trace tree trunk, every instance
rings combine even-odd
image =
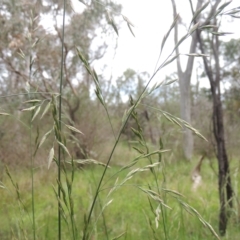
[[[227,227],[228,216],[227,211],[228,207],[233,207],[233,192],[230,175],[229,165],[227,153],[225,145],[224,129],[223,116],[223,111],[222,107],[220,86],[221,78],[220,66],[219,55],[219,35],[213,35],[210,41],[212,53],[212,57],[209,61],[205,56],[203,59],[204,67],[205,71],[210,83],[213,103],[213,126],[214,134],[216,142],[217,149],[218,169],[219,169],[218,174],[219,196],[220,205],[219,220],[219,231],[221,235],[225,235]],[[208,17],[203,25],[211,24],[211,19],[215,16],[216,10],[221,1],[220,0],[216,0],[212,7],[212,8]],[[202,55],[206,53],[203,39],[202,38],[199,29],[197,29],[197,40],[199,44]],[[213,24],[216,26],[220,26],[217,22],[215,17]],[[194,12],[192,6],[192,1],[190,0],[190,3],[193,16]],[[214,61],[214,66],[212,65],[211,60]],[[217,27],[214,31],[218,31]],[[196,23],[196,19],[194,22]]]
[[[232,199],[233,195],[233,190],[232,188],[230,174],[228,158],[225,145],[223,115],[220,86],[221,75],[220,75],[219,52],[219,40],[217,35],[212,38],[212,42],[213,58],[215,62],[214,73],[212,70],[211,65],[206,58],[203,58],[204,65],[205,71],[209,80],[211,88],[213,103],[213,124],[214,134],[217,146],[217,155],[219,171],[218,173],[219,195],[220,204],[219,221],[219,231],[221,235],[225,235],[226,231],[228,218],[227,211],[227,207],[233,207],[233,203]],[[197,30],[197,36],[201,51],[202,54],[205,54],[204,44],[199,32]]]
[[[228,158],[225,146],[223,116],[221,98],[221,94],[215,95],[213,101],[214,101],[213,106],[213,121],[214,133],[217,145],[217,154],[219,170],[218,176],[219,186],[220,211],[219,216],[219,230],[221,235],[225,234],[227,226],[227,206],[233,207],[233,203],[232,199],[233,195],[233,190],[232,190],[230,174]]]
[[[186,76],[186,72],[180,74],[178,74],[179,78],[180,94],[180,106],[181,118],[185,121],[191,124],[191,107],[190,88],[190,82],[191,76]],[[187,160],[191,160],[193,152],[193,146],[194,144],[192,132],[191,130],[184,127],[182,146],[184,156]]]
[[[185,72],[184,70],[183,72],[182,69],[179,57],[177,60],[177,71],[179,80],[180,94],[180,108],[181,118],[185,121],[191,124],[191,105],[190,84],[191,78],[194,61],[194,57],[190,57],[189,56]],[[184,128],[182,146],[184,156],[188,161],[192,158],[194,142],[192,132],[191,130],[185,127]],[[196,49],[197,44],[197,40],[195,32],[192,36],[192,38],[191,45],[189,51],[190,53],[194,53]],[[175,45],[177,45],[178,39],[178,25],[176,24],[174,28],[174,37]],[[173,14],[174,20],[177,14],[175,0],[172,0]],[[202,2],[203,1],[198,1],[197,5],[197,9],[201,8]],[[179,54],[179,49],[177,48],[176,50],[176,54]]]

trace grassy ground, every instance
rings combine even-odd
[[[154,191],[156,184],[149,170],[135,174],[124,186],[118,188],[107,197],[110,190],[118,177],[118,185],[122,181],[130,170],[123,171],[115,176],[113,176],[121,167],[113,165],[109,170],[105,179],[100,196],[101,201],[97,205],[93,215],[94,223],[91,233],[91,239],[107,239],[106,230],[110,239],[125,233],[120,239],[205,239],[215,239],[211,232],[199,221],[199,217],[186,211],[180,201],[188,204],[197,210],[202,216],[217,232],[218,224],[218,200],[217,177],[210,165],[208,160],[204,160],[202,168],[203,183],[195,193],[192,189],[190,174],[196,162],[187,163],[182,161],[169,163],[165,156],[165,167],[158,170],[158,186],[180,192],[184,197],[178,197],[170,192],[162,191],[161,197],[170,208],[161,209],[158,228],[156,228],[155,215],[153,215],[159,205],[154,201],[150,200],[153,211],[151,211],[148,198],[145,193],[137,187],[140,186],[147,189],[150,184]],[[30,172],[25,169],[11,169],[11,174],[14,181],[18,183],[20,195],[20,199],[17,198],[16,191],[6,173],[3,177],[4,188],[0,188],[0,239],[4,240],[15,239],[32,239],[31,187]],[[48,170],[41,168],[35,170],[35,210],[37,239],[57,239],[57,203],[53,188],[56,184],[56,171],[53,167]],[[76,171],[73,187],[73,194],[76,225],[78,232],[77,239],[81,239],[81,235],[84,224],[84,215],[88,213],[94,190],[103,170],[102,166],[95,166]],[[227,234],[223,239],[235,240],[240,239],[240,228],[237,204],[235,201],[235,209],[229,222]],[[238,174],[239,166],[237,162],[231,161],[233,186],[237,195],[239,188],[238,183],[240,179]],[[66,224],[63,220],[63,232],[62,239],[72,239]],[[101,210],[109,202],[102,215]],[[212,166],[217,170],[216,162]],[[163,176],[165,172],[165,182]],[[143,166],[147,164],[142,162]]]

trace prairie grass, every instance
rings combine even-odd
[[[96,207],[93,213],[93,218],[96,224],[92,229],[91,236],[92,239],[106,239],[106,234],[103,221],[101,214],[102,209],[105,204],[110,203],[104,210],[104,218],[108,233],[109,240],[124,233],[120,239],[154,239],[153,230],[155,231],[156,239],[166,239],[163,227],[163,220],[165,222],[168,239],[216,239],[206,227],[204,227],[197,216],[186,211],[174,195],[170,192],[164,196],[165,202],[171,209],[164,209],[165,213],[165,220],[160,214],[158,228],[156,228],[155,217],[151,210],[147,195],[140,191],[138,187],[147,188],[156,184],[154,178],[148,171],[144,172],[139,172],[123,185],[115,190],[107,197],[110,190],[115,184],[118,177],[118,184],[124,179],[130,170],[123,171],[116,176],[111,178],[111,176],[119,172],[120,167],[113,165],[107,172],[104,185],[100,192],[101,205],[97,202]],[[190,178],[190,173],[196,161],[188,164],[182,161],[168,163],[166,155],[164,168],[165,174],[165,188],[179,192],[184,196],[179,198],[185,203],[190,205],[200,213],[205,220],[211,224],[214,229],[217,229],[218,223],[218,202],[217,177],[210,167],[207,159],[203,164],[202,170],[203,182],[196,192],[192,191],[192,184]],[[1,227],[0,233],[1,239],[31,239],[32,228],[31,209],[31,180],[28,169],[9,170],[14,181],[18,182],[19,191],[22,204],[16,204],[16,198],[15,189],[8,177],[4,174],[4,180],[5,188],[1,189],[0,223]],[[34,174],[35,184],[35,203],[36,233],[37,239],[55,239],[57,230],[57,205],[52,186],[55,182],[57,171],[53,166],[48,170],[43,168],[36,169]],[[90,166],[81,170],[76,170],[75,175],[72,192],[74,203],[75,220],[80,237],[84,224],[83,215],[87,213],[102,172],[102,166]],[[228,226],[228,231],[224,239],[239,239],[240,235],[239,226],[239,213],[233,213]],[[72,239],[69,233],[69,230],[65,222],[62,225],[62,239]],[[239,175],[235,173],[234,184],[236,188],[235,191],[239,191]],[[126,146],[122,146],[122,151],[134,155]],[[163,182],[162,170],[160,169],[158,173],[159,177],[159,183]],[[238,164],[237,161],[232,161],[232,165]],[[153,201],[151,206],[156,206]],[[215,161],[213,167],[217,167]],[[152,227],[150,226],[149,221],[151,221]],[[67,189],[66,185],[62,187]]]

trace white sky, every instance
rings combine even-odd
[[[168,30],[173,20],[171,0],[115,0],[114,2],[122,4],[123,8],[122,14],[126,16],[135,26],[133,30],[136,37],[134,38],[125,23],[119,30],[118,47],[112,67],[114,77],[120,76],[127,68],[132,68],[138,72],[142,72],[146,71],[152,74],[154,70],[158,57],[163,36]],[[189,23],[191,19],[189,0],[180,0],[176,0],[178,11],[184,23]],[[238,32],[228,37],[224,37],[226,40],[232,38],[240,38],[240,32],[238,28],[239,24],[228,23],[224,18],[222,21],[224,23],[222,31],[231,32]],[[165,78],[165,75],[176,71],[176,63],[174,62],[156,76],[155,81],[160,81]],[[167,55],[170,54],[173,46],[173,35],[169,35],[169,41],[165,48],[165,54],[162,55],[160,62],[164,60]],[[72,0],[76,12],[83,9],[84,5],[77,0]],[[190,39],[185,42],[180,50],[181,53],[188,53],[190,43]],[[240,6],[240,0],[233,0],[228,9],[235,7]],[[185,30],[180,33],[179,38],[187,33]],[[188,59],[184,57],[181,61],[185,59]],[[112,58],[108,61],[112,62]],[[226,1],[222,1],[223,4]]]

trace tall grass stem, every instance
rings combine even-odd
[[[61,123],[62,105],[62,88],[63,82],[64,56],[64,45],[65,27],[65,22],[66,4],[66,0],[62,0],[64,1],[63,13],[62,32],[62,36],[61,55],[61,66],[60,79],[59,94],[60,92],[59,101],[59,114],[58,118],[59,122],[59,130],[61,133]],[[61,205],[59,200],[58,203],[58,239],[61,240]],[[58,145],[58,182],[61,182],[61,147],[62,146]],[[61,199],[61,191],[59,183],[58,186],[58,198]]]
[[[31,111],[30,124],[30,145],[30,152],[31,170],[31,192],[32,198],[31,196],[32,214],[32,221],[33,235],[33,239],[35,240],[36,238],[36,232],[35,215],[35,205],[34,188],[34,159],[32,145],[32,119],[34,115],[34,111]],[[30,52],[29,61],[29,77],[28,81],[31,82],[32,72],[32,63],[33,61],[32,52]],[[28,97],[30,101],[31,97],[30,93],[29,92]],[[30,45],[31,43],[31,38],[30,40]],[[32,51],[32,48],[29,50]],[[32,26],[31,27],[32,29]]]

